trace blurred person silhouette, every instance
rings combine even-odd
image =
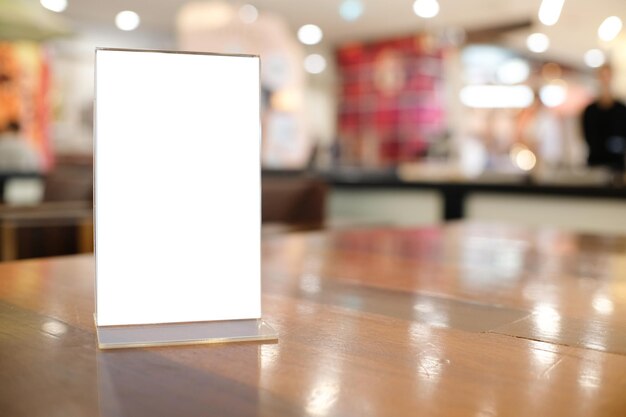
[[[23,172],[35,173],[42,171],[42,162],[38,154],[29,144],[27,139],[20,135],[20,124],[15,121],[10,121],[5,128],[0,131],[0,172],[10,173]]]
[[[582,123],[585,140],[588,146],[588,153],[587,162],[588,166],[608,166],[612,171],[620,173],[624,171],[624,160],[626,148],[626,105],[613,96],[611,88],[612,70],[608,64],[598,68],[597,74],[599,85],[599,93],[597,99],[585,108],[582,117]]]
[[[563,135],[563,129],[559,117],[551,110],[545,106],[541,100],[539,93],[535,91],[533,103],[530,106],[522,110],[517,121],[517,133],[516,142],[523,145],[530,149],[537,157],[540,167],[547,169],[555,168],[562,163],[563,149],[564,140]]]

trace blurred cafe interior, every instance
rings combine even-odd
[[[606,90],[610,99],[626,98],[626,30],[622,30],[623,8],[619,0],[600,0],[591,8],[582,0],[543,2],[429,0],[377,2],[361,0],[300,2],[274,0],[244,1],[187,1],[3,0],[0,4],[0,76],[2,81],[0,123],[4,135],[14,139],[0,142],[0,156],[2,212],[9,224],[3,243],[3,260],[91,251],[92,148],[94,48],[99,46],[127,48],[260,54],[262,60],[263,132],[263,222],[267,233],[308,229],[376,225],[434,225],[458,219],[484,220],[589,232],[624,233],[626,224],[620,220],[624,209],[624,122],[596,141],[600,154],[591,156],[583,121],[585,108]],[[237,155],[224,155],[232,160],[232,169],[237,170]]]
[[[553,338],[537,333],[527,339],[549,346],[519,366],[521,378],[545,377],[519,416],[538,410],[540,415],[626,415],[622,356],[592,356],[600,350],[626,355],[625,321],[616,313],[626,311],[624,279],[626,252],[626,106],[626,4],[621,0],[198,0],[0,0],[0,260],[17,269],[17,260],[79,254],[86,259],[93,250],[93,150],[94,48],[103,47],[261,55],[262,101],[262,229],[264,277],[278,271],[302,278],[291,288],[272,280],[271,291],[293,291],[311,303],[320,302],[330,309],[350,308],[396,318],[405,313],[390,291],[383,302],[366,304],[371,286],[351,293],[349,285],[379,278],[399,292],[418,282],[425,295],[445,293],[454,307],[460,298],[472,318],[473,302],[533,309]],[[343,400],[346,380],[310,385],[303,376],[302,393],[293,391],[293,400],[306,402],[302,415],[404,415],[380,412],[381,398],[374,396],[356,413]],[[418,380],[419,397],[410,397],[403,388],[392,393],[375,384],[366,389],[352,373],[353,390],[388,392],[402,411],[417,401],[444,400],[432,380],[449,381],[455,361],[424,354],[412,368],[427,372],[431,381]],[[563,342],[553,319],[556,313],[562,326],[583,323],[585,317],[610,317],[616,339],[588,343],[584,337]],[[399,346],[433,342],[424,335],[435,327],[455,328],[454,320],[440,324],[437,303],[416,305],[410,314],[427,317],[428,330],[419,323]],[[554,385],[547,385],[550,378],[577,385],[596,407],[560,413],[548,407],[568,404]],[[464,384],[464,406],[447,402],[451,415],[511,415],[500,400],[511,398],[494,388],[496,401],[473,413],[456,413],[478,396]],[[289,341],[259,355],[259,384],[281,390],[264,379],[265,365],[282,366]],[[318,310],[303,302],[290,311],[302,315]],[[224,181],[238,170],[238,155],[231,154],[232,172],[223,172]],[[1,283],[10,269],[0,273],[0,298],[13,291]],[[344,337],[367,338],[346,324]],[[453,276],[460,281],[448,285],[433,276]],[[185,155],[171,138],[173,158]],[[598,388],[614,394],[604,404]],[[315,299],[325,291],[336,291],[337,296]],[[582,369],[575,368],[572,357],[582,358]],[[601,384],[605,377],[614,382],[610,389]],[[345,281],[325,280],[324,273]],[[174,198],[164,187],[163,199]]]

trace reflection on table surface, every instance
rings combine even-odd
[[[195,415],[394,416],[423,414],[449,416],[544,415],[590,416],[626,414],[626,243],[626,238],[574,234],[545,229],[533,230],[502,225],[459,223],[443,227],[415,229],[361,229],[265,236],[263,244],[263,318],[278,330],[281,339],[273,344],[250,343],[142,349],[101,352],[96,349],[93,321],[93,260],[90,255],[0,264],[0,387],[1,415],[86,415],[127,416]]]

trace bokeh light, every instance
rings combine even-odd
[[[312,24],[306,24],[299,29],[297,34],[298,38],[303,44],[308,45],[313,45],[317,44],[322,40],[323,36],[323,32],[319,26]]]
[[[140,17],[136,12],[127,10],[120,12],[116,15],[115,22],[117,27],[121,30],[126,31],[130,31],[134,30],[139,26],[140,22]]]

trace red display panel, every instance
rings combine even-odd
[[[430,143],[442,137],[445,133],[443,98],[443,68],[442,51],[431,44],[428,37],[419,35],[365,44],[352,44],[339,48],[337,58],[340,77],[339,106],[339,144],[343,163],[370,166],[387,166],[418,159],[425,153]]]

